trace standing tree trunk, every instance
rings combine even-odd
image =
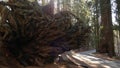
[[[117,17],[117,21],[119,24],[119,39],[120,37],[120,0],[116,0],[117,6],[117,13],[116,11],[117,15],[116,13]]]
[[[42,5],[45,5],[45,0],[42,0]]]
[[[96,13],[95,18],[95,34],[96,38],[94,39],[98,39],[94,42],[96,42],[96,50],[98,53],[97,49],[98,50],[99,43],[100,39],[99,41],[100,36],[99,33],[100,35],[99,30],[99,18],[100,12],[99,8],[100,8],[99,4],[99,0],[95,0],[95,15]]]
[[[63,0],[62,3],[63,3],[62,6],[62,10],[66,10],[66,5],[65,0]]]
[[[114,48],[114,42],[113,35],[112,24],[111,11],[111,7],[110,0],[100,0],[101,15],[101,33],[100,44],[98,48],[98,52],[101,53],[109,53],[107,54],[111,57],[115,55]]]
[[[57,12],[61,11],[60,10],[60,0],[57,0]]]

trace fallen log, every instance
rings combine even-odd
[[[9,3],[0,2],[0,5],[4,6],[8,6],[10,7],[5,9],[7,10],[4,10],[8,12],[2,12],[0,14],[3,14],[2,19],[3,21],[1,22],[0,33],[0,37],[3,45],[2,46],[6,51],[9,57],[10,56],[14,57],[19,63],[25,66],[34,65],[38,65],[50,63],[54,62],[54,59],[60,54],[66,51],[80,47],[83,42],[84,44],[86,39],[87,38],[86,33],[89,33],[89,28],[87,28],[79,25],[84,23],[76,16],[70,12],[69,11],[65,11],[59,12],[51,17],[51,15],[48,15],[41,13],[45,11],[41,9],[43,8],[47,9],[47,8],[40,6],[38,8],[38,5],[30,6],[34,4],[32,3],[28,2],[22,3],[25,1],[16,1],[11,3],[7,2]],[[72,25],[72,18],[76,19],[77,20],[75,25]],[[5,17],[6,13],[8,14],[7,17],[6,15]],[[78,28],[81,27],[82,27],[82,29]],[[81,42],[82,40],[82,43],[79,43]],[[42,11],[39,11],[40,10]],[[8,26],[5,26],[6,25]]]

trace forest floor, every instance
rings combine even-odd
[[[74,51],[70,50],[72,51],[66,52],[66,53],[62,55],[64,59],[67,59],[71,61],[75,64],[79,66],[82,66],[84,68],[120,68],[120,60],[115,59],[113,58],[109,58],[106,54],[100,55],[102,54],[95,54],[96,51],[95,50],[91,50],[82,52],[76,52],[73,50]]]
[[[56,59],[55,64],[50,64],[45,66],[44,68],[120,68],[120,60],[114,59],[115,58],[110,58],[105,54],[101,55],[101,54],[94,53],[97,51],[93,50],[85,51],[81,52],[77,51],[77,52],[73,50],[66,52],[62,54]],[[26,67],[29,68],[34,68],[34,67]],[[38,68],[36,66],[35,68]]]
[[[79,51],[73,50],[66,52],[60,55],[59,56],[55,61],[55,62],[54,64],[50,64],[44,65],[40,67],[33,66],[23,67],[22,66],[20,67],[19,68],[120,68],[120,60],[115,59],[111,58],[110,58],[106,55],[97,54],[96,55],[95,50],[82,51],[82,52],[78,50]],[[19,67],[11,67],[12,65],[15,66],[15,62],[12,61],[14,60],[9,60],[10,65],[3,66],[1,63],[3,59],[4,63],[9,61],[4,61],[4,58],[0,58],[0,68],[17,68]]]

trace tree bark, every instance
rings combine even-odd
[[[119,29],[118,27],[119,31],[119,39],[120,37],[120,0],[116,0],[117,6],[117,15],[116,13],[117,17],[117,21],[119,25]]]
[[[61,11],[60,10],[60,0],[57,0],[57,12]]]
[[[98,47],[98,52],[103,53],[109,53],[107,54],[111,57],[115,55],[114,48],[114,42],[113,35],[112,24],[111,11],[111,7],[110,0],[100,0],[101,15],[101,27],[100,25],[101,29],[101,33],[100,44]]]
[[[100,11],[99,10],[100,6],[97,4],[99,4],[99,0],[95,0],[95,15],[96,13],[95,18],[95,27],[94,25],[95,29],[95,33],[96,39],[95,37],[96,41],[95,40],[96,44],[96,50],[98,53],[99,40],[100,42],[99,37],[100,39],[99,32],[99,17]]]

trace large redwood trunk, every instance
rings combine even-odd
[[[107,54],[111,57],[115,55],[114,48],[114,42],[113,35],[112,24],[111,11],[111,7],[110,0],[102,0],[100,1],[101,13],[101,29],[100,27],[101,32],[100,45],[98,47],[98,52],[103,53],[109,53]]]

